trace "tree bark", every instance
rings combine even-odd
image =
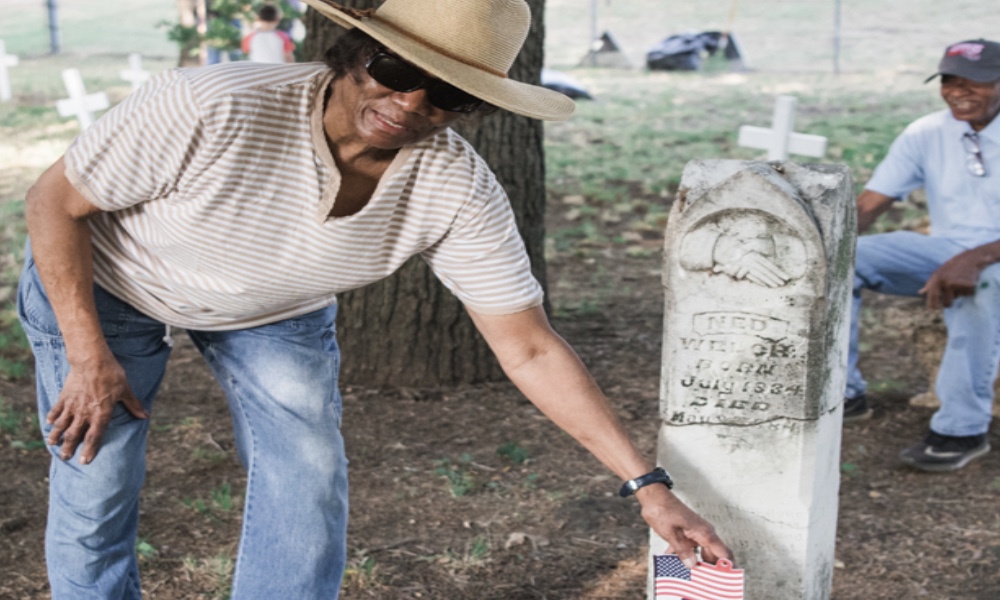
[[[196,0],[177,0],[178,13],[179,17],[179,25],[186,27],[198,27],[198,11],[197,7],[198,3]],[[199,45],[195,42],[191,42],[180,47],[179,52],[178,66],[184,67],[195,66],[202,64],[200,58],[194,54]]]
[[[392,277],[362,289],[343,294],[339,298],[338,334],[343,356],[341,378],[345,384],[382,385],[422,387],[499,380],[504,376],[484,340],[480,336],[459,301],[438,282],[430,270],[419,257],[414,257]],[[543,131],[541,122],[500,111],[473,129],[463,128],[459,131],[479,152],[495,172],[509,197],[537,279],[546,288],[544,253],[544,217],[545,205]],[[543,62],[544,18],[544,0],[528,0],[533,16],[533,23],[523,49],[509,75],[516,80],[538,83]],[[304,53],[308,60],[320,60],[323,53],[344,30],[310,9],[304,20],[307,30]],[[370,8],[381,3],[373,0],[343,0],[341,4],[357,8]]]

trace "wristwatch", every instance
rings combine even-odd
[[[658,467],[646,474],[627,481],[622,485],[619,491],[619,496],[623,498],[633,495],[638,490],[643,487],[653,484],[662,483],[666,485],[668,489],[673,489],[673,481],[669,475],[662,467]]]

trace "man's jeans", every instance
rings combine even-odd
[[[248,476],[241,537],[232,588],[233,599],[336,599],[345,565],[347,512],[347,463],[340,431],[341,401],[337,388],[339,357],[334,328],[335,306],[304,316],[246,330],[222,332],[188,331],[226,393],[234,426],[237,449]],[[136,419],[118,403],[96,459],[88,465],[58,459],[60,447],[51,447],[50,500],[46,538],[46,554],[53,599],[139,599],[141,595],[135,547],[149,420]],[[165,327],[95,285],[96,300],[104,333],[112,351],[125,369],[132,391],[150,412],[171,351],[163,339]],[[36,357],[38,408],[45,437],[51,429],[44,417],[57,400],[69,369],[64,343],[29,251],[19,288],[19,315]]]
[[[974,296],[959,297],[944,313],[948,334],[948,341],[936,381],[935,390],[942,406],[932,417],[930,428],[941,435],[966,436],[984,434],[989,427],[993,397],[993,384],[1000,362],[1000,264],[994,264],[983,271]],[[846,396],[853,399],[866,391],[866,384],[858,368],[859,328],[862,289],[903,296],[915,296],[939,266],[966,249],[951,241],[906,231],[858,237]]]

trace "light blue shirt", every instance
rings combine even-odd
[[[996,118],[979,133],[979,142],[987,176],[977,177],[968,171],[968,154],[963,143],[963,134],[973,131],[967,122],[956,120],[948,109],[922,117],[909,125],[893,143],[886,157],[879,165],[865,188],[895,198],[902,198],[914,190],[923,187],[926,193],[931,225],[931,235],[951,239],[967,249],[1000,240],[1000,118]]]

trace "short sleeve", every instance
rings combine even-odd
[[[118,210],[164,196],[173,190],[201,137],[202,129],[197,101],[186,79],[176,71],[168,71],[154,78],[107,113],[74,141],[65,156],[66,174],[70,182],[92,203],[103,210]]]
[[[422,254],[440,281],[471,310],[485,314],[512,314],[540,305],[543,300],[543,291],[533,274],[525,246],[516,225],[514,214],[504,191],[495,178],[489,177],[488,182],[478,187],[477,197],[458,218],[454,227],[439,243]]]
[[[893,142],[885,159],[879,164],[865,188],[889,197],[900,199],[905,197],[911,192],[923,186],[925,178],[923,166],[923,155],[927,148],[921,139],[921,129],[911,125]]]
[[[282,31],[277,31],[283,40],[284,50],[287,53],[293,52],[295,49],[295,44],[291,39],[288,34]]]

